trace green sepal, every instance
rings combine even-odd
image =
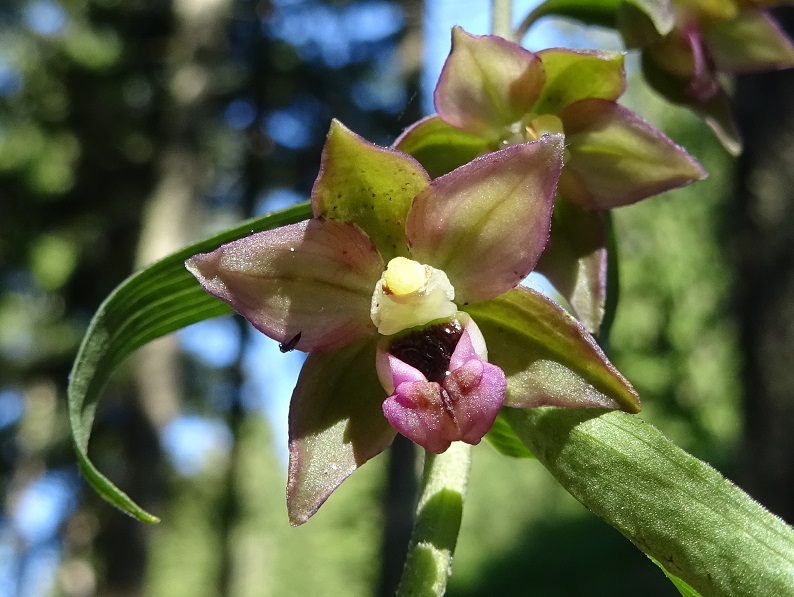
[[[195,254],[210,251],[225,243],[255,232],[298,222],[311,217],[310,204],[304,203],[292,208],[251,220],[179,251],[134,274],[113,291],[100,306],[90,323],[77,355],[70,375],[68,389],[68,405],[71,431],[79,466],[88,483],[106,500],[128,514],[144,522],[155,523],[159,519],[141,508],[93,466],[87,453],[91,430],[99,398],[114,369],[132,352],[148,342],[196,322],[230,312],[228,306],[203,291],[195,279],[184,267],[184,261]]]
[[[535,114],[555,114],[572,103],[582,99],[595,98],[616,101],[625,90],[624,54],[617,52],[572,50],[555,48],[543,50],[537,53],[543,65],[546,77],[545,82],[538,99],[532,109]]]
[[[418,160],[433,179],[450,172],[471,161],[486,151],[488,144],[484,138],[471,134],[451,126],[437,116],[431,116],[420,121],[405,131],[395,144],[396,149],[408,153]]]
[[[395,256],[409,256],[405,238],[405,220],[414,197],[429,185],[429,176],[417,161],[405,154],[392,149],[375,146],[351,131],[338,121],[334,120],[331,125],[323,152],[320,172],[312,191],[312,208],[315,216],[351,222],[357,224],[371,239],[386,263]]]
[[[484,437],[498,452],[506,456],[517,458],[535,458],[534,454],[529,450],[513,430],[505,417],[504,412],[500,411],[491,428]]]
[[[519,287],[491,300],[466,306],[462,309],[469,312],[481,330],[488,346],[488,361],[502,368],[507,378],[507,393],[504,404],[508,407],[529,408],[543,405],[617,408],[632,412],[640,411],[639,398],[631,385],[608,360],[586,329],[568,313],[549,299],[531,289]]]
[[[607,286],[607,239],[606,212],[585,210],[558,196],[555,204],[549,243],[535,270],[546,276],[558,292],[567,299],[579,321],[592,333],[597,334],[604,316]]]
[[[387,448],[392,442],[396,433],[384,416],[381,405],[386,396],[376,374],[375,359],[377,336],[354,343],[336,351],[313,353],[309,355],[302,369],[291,400],[289,417],[290,457],[287,493],[287,505],[290,523],[295,526],[306,522],[335,489],[358,467]]]
[[[559,192],[571,201],[589,209],[607,209],[623,206],[653,195],[706,178],[707,172],[689,153],[635,113],[616,103],[597,99],[585,99],[568,106],[559,116],[565,127],[567,152],[564,171],[560,181]]]
[[[631,540],[637,547],[663,564],[665,569],[705,596],[789,595],[794,584],[794,530],[764,508],[713,468],[677,447],[657,430],[636,416],[598,410],[540,408],[506,411],[508,421],[521,439],[564,488],[591,511]]]

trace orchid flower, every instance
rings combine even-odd
[[[551,301],[518,285],[533,268],[547,242],[554,197],[563,159],[563,136],[555,134],[489,154],[433,180],[415,159],[397,150],[374,146],[335,121],[331,126],[311,200],[313,219],[248,236],[187,260],[186,265],[206,291],[231,305],[260,331],[288,348],[309,352],[290,402],[288,508],[292,524],[304,523],[355,468],[389,447],[397,431],[433,453],[444,452],[454,440],[476,445],[489,430],[502,406],[596,406],[637,412],[640,404],[631,386],[608,362],[588,333]],[[574,374],[581,364],[584,377]]]
[[[478,155],[553,133],[565,134],[564,167],[560,178],[550,246],[538,267],[569,302],[583,323],[595,333],[603,316],[606,288],[607,226],[602,211],[628,204],[705,177],[705,171],[687,152],[633,112],[615,103],[626,87],[622,53],[548,48],[536,54],[497,36],[474,36],[455,26],[452,32],[452,47],[433,95],[437,112],[406,130],[394,146],[416,157],[432,175],[441,175]]]
[[[636,9],[627,9],[621,22],[621,31],[628,46],[643,48],[642,61],[646,78],[653,87],[671,101],[690,106],[702,115],[728,151],[735,155],[741,152],[741,141],[732,118],[727,96],[719,80],[719,74],[741,74],[794,67],[794,46],[764,8],[783,3],[778,0],[674,0],[675,25],[670,33],[661,36],[647,21],[648,17]]]

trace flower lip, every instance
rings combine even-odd
[[[389,351],[391,355],[420,371],[428,381],[442,383],[448,372],[452,355],[464,331],[461,321],[454,319],[447,321],[432,324],[424,328],[411,330],[394,339],[390,344]]]

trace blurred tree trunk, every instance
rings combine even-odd
[[[740,467],[739,481],[748,492],[789,523],[794,523],[794,466],[790,463],[794,449],[794,289],[794,116],[794,69],[742,77],[738,82],[736,101],[738,119],[745,141],[745,150],[739,161],[733,232],[738,284],[737,306],[746,361],[744,373],[744,406],[745,426]],[[794,33],[794,9],[782,9],[777,15],[790,36]]]
[[[195,217],[197,200],[204,194],[206,162],[201,144],[203,130],[213,107],[213,70],[224,46],[229,0],[179,0],[173,3],[173,32],[164,50],[165,73],[162,118],[156,133],[161,150],[154,189],[144,207],[135,265],[138,269],[188,244],[193,238],[197,222]],[[182,400],[182,373],[178,343],[175,336],[169,336],[140,348],[134,357],[136,387],[143,416],[128,433],[127,459],[133,478],[143,475],[150,480],[156,467],[156,451],[140,448],[139,444],[157,443],[157,433],[179,413]],[[120,558],[119,565],[107,567],[106,590],[111,595],[138,595],[142,593],[147,559],[146,537],[135,522],[125,517],[116,524],[110,524],[103,539],[108,548],[107,559],[109,565]],[[147,493],[135,492],[136,499],[151,503],[155,487],[150,482]],[[124,557],[130,548],[138,555],[134,558]]]

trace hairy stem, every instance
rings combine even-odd
[[[454,442],[447,451],[439,455],[426,452],[422,490],[417,507],[417,514],[403,574],[397,593],[398,597],[443,595],[451,569],[452,561],[461,521],[463,504],[471,463],[471,446],[462,442]]]

